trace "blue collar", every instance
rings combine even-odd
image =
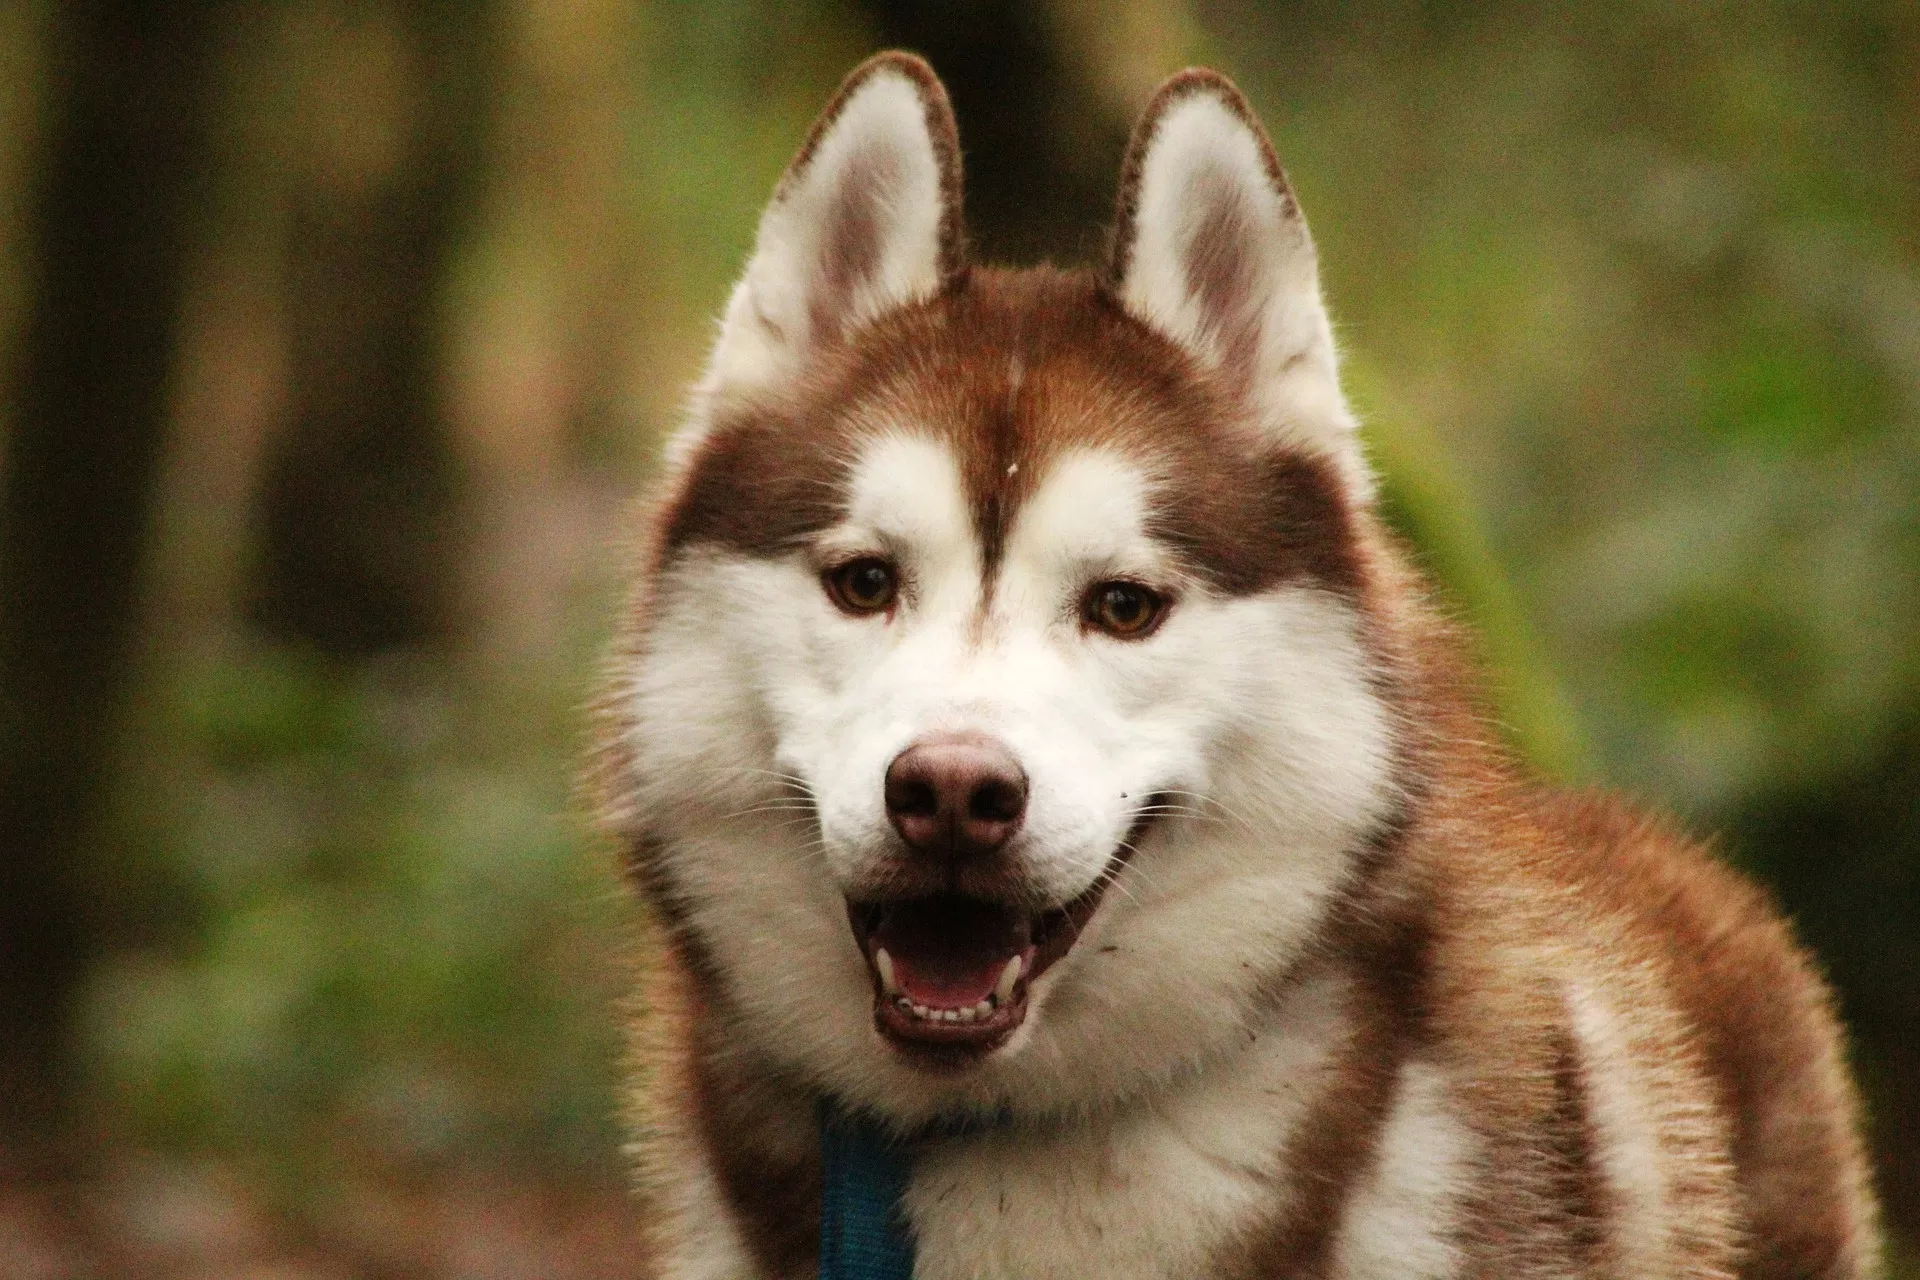
[[[887,1133],[866,1116],[842,1110],[825,1101],[819,1106],[824,1183],[820,1251],[820,1280],[911,1280],[914,1264],[914,1244],[901,1202],[911,1173],[911,1155],[905,1143]]]
[[[838,1106],[829,1098],[819,1103],[823,1179],[820,1280],[912,1280],[915,1254],[911,1230],[902,1202],[911,1174],[914,1154],[929,1142],[966,1137],[1007,1127],[1012,1119],[1005,1111],[991,1117],[960,1116],[934,1120],[909,1137],[895,1136],[863,1112]]]

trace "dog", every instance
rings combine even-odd
[[[1879,1274],[1876,1215],[1832,998],[1764,895],[1697,845],[1612,799],[1554,790],[1528,776],[1492,733],[1468,645],[1383,522],[1338,368],[1310,233],[1266,134],[1232,83],[1204,69],[1177,74],[1152,99],[1129,144],[1110,256],[1102,271],[998,270],[966,259],[956,125],[942,85],[919,58],[889,52],[853,71],[780,181],[644,518],[633,565],[637,585],[605,683],[593,788],[660,942],[636,1036],[635,1113],[655,1275],[672,1279],[816,1275],[835,1177],[822,1147],[838,1116],[878,1134],[902,1168],[890,1212],[920,1277],[1865,1277]]]

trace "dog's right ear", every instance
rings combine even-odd
[[[956,128],[947,93],[927,63],[911,54],[887,51],[856,67],[824,111],[779,184],[760,224],[754,253],[730,300],[702,390],[712,397],[778,385],[809,353],[895,306],[933,294],[962,271],[961,176]]]

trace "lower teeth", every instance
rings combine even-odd
[[[989,1017],[1001,1007],[1002,1002],[996,994],[991,994],[975,1005],[960,1009],[934,1009],[916,1004],[904,995],[896,996],[894,1001],[897,1008],[922,1021],[963,1024],[978,1021]]]

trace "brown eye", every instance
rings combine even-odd
[[[898,587],[896,570],[887,562],[878,558],[868,557],[854,560],[830,570],[825,579],[829,595],[840,608],[851,614],[873,614],[887,609],[895,600]]]
[[[1086,623],[1117,638],[1142,638],[1153,630],[1165,611],[1165,602],[1159,594],[1137,583],[1122,581],[1098,583],[1088,593],[1083,611]]]

